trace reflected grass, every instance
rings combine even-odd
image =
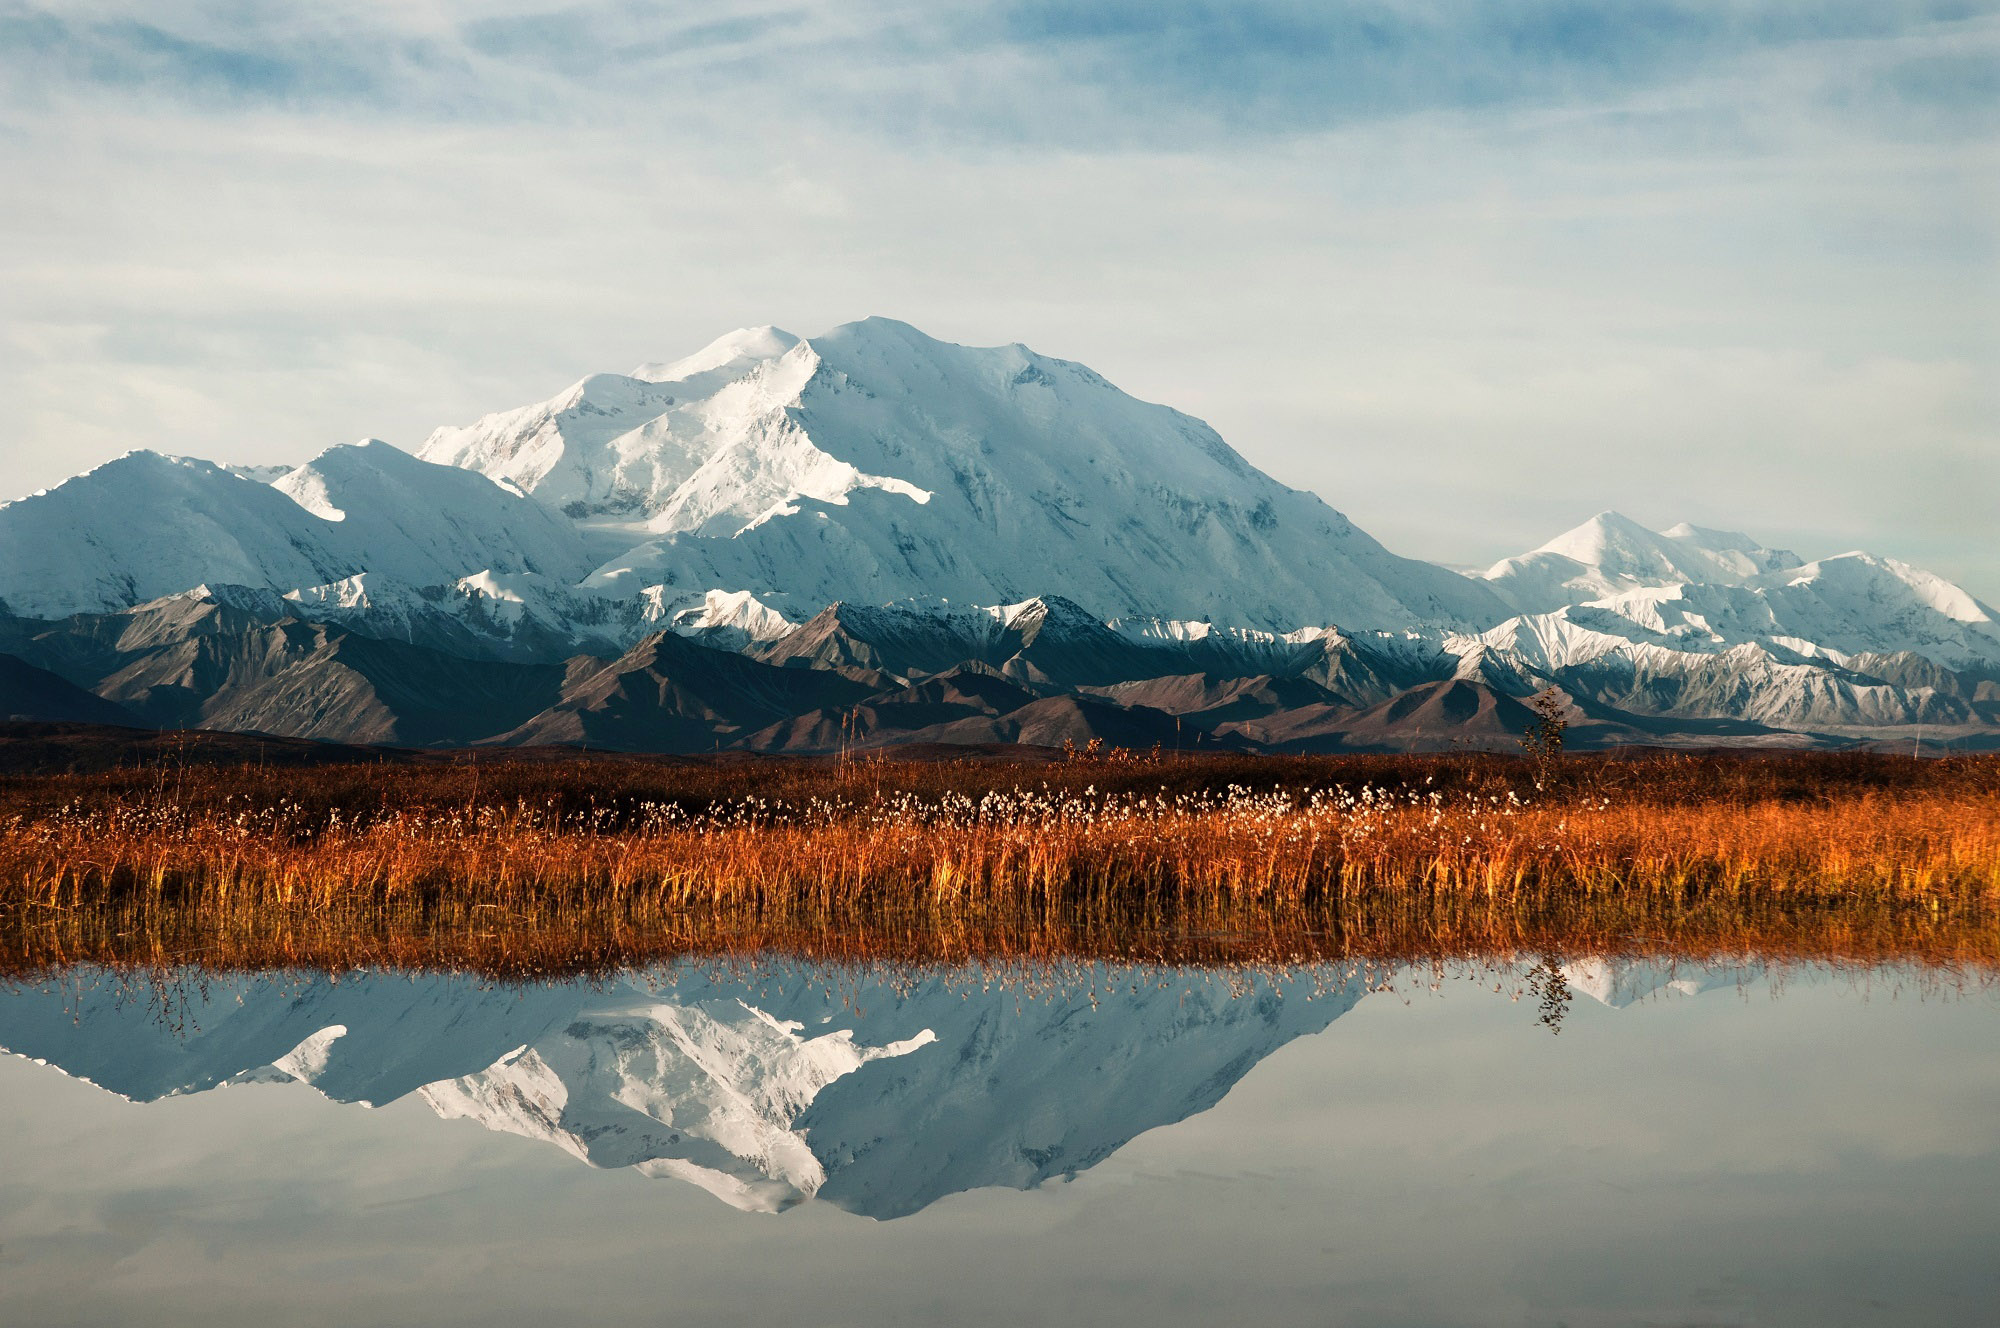
[[[1019,909],[659,911],[631,901],[615,907],[574,904],[515,914],[447,900],[307,913],[206,903],[137,901],[36,915],[7,926],[0,938],[0,975],[25,979],[82,965],[139,969],[468,971],[511,981],[595,974],[685,958],[740,959],[771,957],[840,964],[1041,965],[1081,962],[1286,967],[1334,962],[1388,966],[1446,961],[1509,961],[1584,955],[1711,963],[1743,959],[1857,966],[1913,964],[1932,969],[2000,975],[2000,918],[1989,904],[1776,895],[1760,899],[1681,898],[1655,893],[1545,891],[1501,900],[1426,890],[1356,894],[1314,907],[1224,902],[1205,907],[1147,911],[1107,903]]]

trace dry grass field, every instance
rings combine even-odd
[[[0,970],[23,976],[78,962],[216,967],[467,967],[499,975],[563,974],[681,955],[773,951],[823,958],[912,961],[1093,957],[1172,962],[1293,962],[1583,953],[1743,954],[2000,971],[2000,758],[1922,760],[1860,755],[1586,757],[1539,765],[1507,757],[1147,758],[1118,753],[1061,761],[526,760],[273,769],[253,765],[177,765],[0,780]]]

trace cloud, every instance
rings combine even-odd
[[[162,12],[157,5],[109,2],[47,9],[17,2],[0,12],[0,62],[16,87],[123,89],[219,110],[248,102],[353,112],[506,119],[612,105],[631,118],[726,92],[845,122],[979,140],[1134,142],[1159,147],[1197,135],[1281,136],[1416,112],[1570,103],[1676,79],[1776,49],[1894,39],[1994,14],[1995,4],[1638,0],[1607,6],[1568,0],[1500,0],[1475,7],[1422,0],[1327,3],[1296,0],[1107,0],[1090,6],[1034,0],[943,7],[886,0],[714,7],[654,0],[601,0],[556,6],[445,4],[401,7],[363,3],[295,10],[211,0]],[[1934,57],[1887,76],[1893,91],[1945,111],[1982,114],[1992,102],[1991,64],[1967,52]]]
[[[258,30],[227,36],[205,36],[206,23],[171,27],[138,16],[71,17],[47,10],[0,14],[0,56],[15,87],[47,90],[69,87],[156,93],[215,108],[244,102],[358,104],[381,95],[397,77],[399,61],[421,53],[389,32],[373,32],[360,39],[334,39],[297,30],[283,36]]]
[[[1472,6],[1434,4],[1190,3],[1185,0],[1128,0],[1090,7],[1031,0],[1004,9],[1001,21],[1011,41],[1049,51],[1071,77],[1115,86],[1122,97],[1150,106],[1195,104],[1246,129],[1262,124],[1292,130],[1378,115],[1442,108],[1464,109],[1564,99],[1685,73],[1711,60],[1804,41],[1890,35],[1918,16],[1880,5],[1751,6],[1630,0],[1611,6],[1563,0],[1512,0]]]
[[[1287,481],[1316,488],[1402,551],[1476,562],[1519,550],[1605,505],[1753,530],[1808,545],[1921,540],[1927,561],[2000,599],[1990,517],[1959,497],[1989,481],[2000,438],[1989,385],[2000,380],[1995,5],[1748,2],[1244,4],[844,3],[333,3],[311,7],[83,0],[57,7],[0,2],[0,170],[25,186],[0,194],[0,494],[47,484],[125,447],[148,445],[233,460],[289,459],[365,433],[413,446],[433,426],[551,394],[585,372],[674,356],[733,326],[773,321],[807,333],[867,313],[895,314],[955,340],[1028,343],[1093,365],[1126,389],[1209,416],[1251,458]]]

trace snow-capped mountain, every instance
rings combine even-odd
[[[1288,750],[1411,749],[1421,742],[1502,743],[1514,699],[1553,685],[1570,694],[1595,726],[1578,741],[1848,742],[1923,730],[1978,746],[2000,740],[2000,614],[1957,585],[1894,560],[1853,552],[1809,562],[1745,535],[1681,525],[1660,533],[1608,511],[1532,551],[1468,576],[1391,554],[1323,503],[1257,472],[1200,421],[1129,397],[1086,368],[1018,347],[951,346],[894,321],[870,319],[806,340],[767,326],[735,332],[682,359],[585,379],[551,400],[434,433],[418,459],[379,442],[333,448],[301,467],[227,467],[139,451],[0,509],[0,651],[154,724],[245,725],[292,736],[363,742],[588,741],[594,746],[813,750],[865,726],[871,742],[1001,743],[1101,739],[1114,745],[1221,741]],[[830,670],[874,689],[864,715],[832,713],[826,687],[772,687],[758,670],[646,643],[662,631],[780,667]],[[706,679],[756,676],[761,694],[806,709],[668,703],[687,692],[656,667],[667,655]],[[651,662],[600,698],[569,685],[633,651]],[[8,713],[71,714],[46,684]],[[417,647],[416,653],[369,649],[360,637]],[[519,667],[459,671],[459,658]]]
[[[312,514],[337,525],[344,540],[364,562],[362,569],[416,584],[431,584],[469,573],[527,573],[568,581],[589,558],[574,528],[507,484],[479,483],[473,475],[431,465],[376,439],[333,448],[276,480],[272,486]]]
[[[205,584],[231,584],[282,591],[325,584],[371,570],[418,586],[446,582],[478,571],[533,572],[572,581],[590,567],[582,541],[569,522],[519,492],[460,469],[429,464],[374,440],[334,447],[268,485],[200,460],[133,451],[56,487],[0,506],[0,603],[15,614],[51,618],[77,613],[120,609]]]
[[[1457,673],[1518,693],[1556,684],[1580,699],[1641,716],[1745,720],[1777,729],[1835,732],[1874,728],[1975,726],[1990,723],[1995,679],[2000,679],[2000,614],[1954,583],[1895,560],[1854,552],[1806,563],[1745,536],[1681,526],[1656,534],[1615,513],[1604,513],[1532,553],[1503,561],[1483,575],[1514,603],[1543,606],[1475,634],[1446,636],[1445,647],[1460,659]]]
[[[1482,575],[1524,613],[1493,630],[1514,637],[1525,631],[1546,641],[1555,660],[1569,648],[1562,639],[1569,630],[1622,633],[1633,629],[1682,650],[1713,651],[1748,643],[1778,644],[1803,657],[1915,651],[1951,666],[2000,664],[2000,614],[1951,581],[1898,561],[1855,551],[1805,564],[1789,551],[1766,549],[1746,535],[1707,531],[1685,525],[1657,534],[1609,511],[1526,555],[1504,560]]]
[[[1765,548],[1745,534],[1702,529],[1685,523],[1657,533],[1614,511],[1606,511],[1530,552],[1498,562],[1479,576],[1518,612],[1539,614],[1636,590],[1689,584],[1736,585],[1772,571],[1798,567],[1801,561],[1789,551]]]
[[[1322,621],[1363,628],[1490,621],[1505,609],[1485,586],[1389,552],[1313,495],[1287,488],[1250,466],[1208,426],[1174,410],[1132,399],[1085,367],[1015,346],[973,348],[937,341],[900,322],[871,318],[805,341],[766,327],[734,333],[684,361],[642,368],[643,378],[593,374],[554,399],[434,433],[420,455],[513,481],[582,521],[600,549],[631,540],[590,578],[599,587],[747,590],[807,614],[832,601],[946,600],[960,605],[1001,604],[1057,593],[1106,614],[1157,614],[1283,629]]]

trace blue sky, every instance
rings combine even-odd
[[[1606,506],[1650,522],[1742,527],[1810,555],[1864,546],[1934,567],[2000,600],[2000,331],[2000,4],[1558,2],[958,4],[328,3],[313,7],[85,0],[53,7],[0,0],[0,288],[0,493],[23,493],[136,445],[234,460],[289,460],[367,433],[413,448],[433,426],[546,396],[585,372],[676,355],[738,325],[774,322],[804,333],[879,312],[968,343],[1019,341],[1091,364],[1128,390],[1204,415],[1265,470],[1318,492],[1402,552],[1476,564],[1533,545]]]

